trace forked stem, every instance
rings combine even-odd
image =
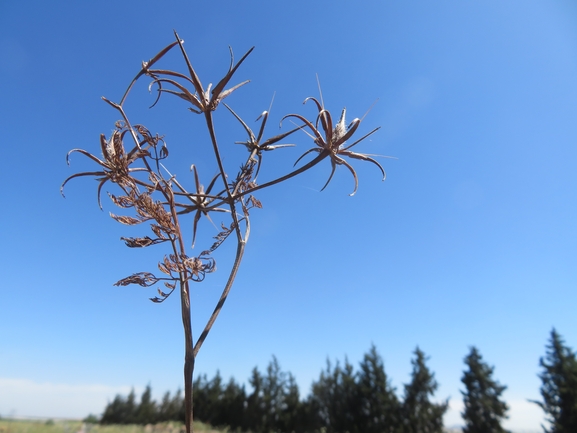
[[[337,165],[345,165],[355,178],[355,192],[357,179],[356,172],[342,157],[364,160],[378,165],[384,176],[384,169],[369,155],[348,150],[377,130],[375,129],[345,148],[344,143],[352,136],[362,119],[357,119],[335,139],[330,113],[325,110],[321,92],[321,103],[313,98],[319,110],[316,123],[296,113],[285,116],[300,119],[304,125],[260,143],[266,120],[265,116],[257,138],[240,117],[229,108],[250,135],[250,141],[244,144],[253,145],[249,157],[235,180],[229,184],[216,136],[212,112],[222,100],[248,80],[225,91],[224,88],[238,67],[253,49],[248,51],[235,66],[231,54],[231,65],[228,72],[212,92],[210,99],[210,85],[205,91],[189,61],[180,39],[176,34],[177,41],[170,44],[142,66],[141,70],[131,82],[118,104],[102,98],[120,113],[124,122],[118,122],[114,134],[108,142],[101,135],[102,160],[81,149],[72,150],[87,156],[103,168],[99,170],[75,174],[64,181],[62,187],[72,178],[84,176],[96,176],[99,183],[97,192],[99,196],[103,184],[109,181],[117,184],[127,194],[122,197],[112,197],[116,205],[125,208],[135,207],[138,218],[112,215],[114,219],[125,224],[133,225],[152,220],[151,228],[156,237],[124,238],[128,246],[142,247],[169,241],[173,252],[157,267],[171,278],[159,278],[150,273],[138,273],[119,281],[116,285],[137,284],[147,287],[162,280],[170,290],[168,294],[158,290],[161,298],[151,298],[155,302],[163,302],[176,288],[178,283],[185,343],[184,369],[185,417],[186,433],[193,433],[193,377],[196,357],[222,309],[237,276],[251,229],[248,209],[261,206],[257,199],[250,196],[257,191],[282,182],[303,173],[328,157],[332,166],[330,181]],[[132,126],[123,108],[125,101],[137,80],[144,75],[149,75],[158,86],[159,95],[165,93],[176,95],[190,102],[194,113],[203,113],[219,172],[205,192],[201,186],[195,169],[197,194],[189,194],[172,174],[168,180],[160,173],[161,161],[169,155],[164,145],[159,152],[157,144],[164,141],[159,135],[154,136],[141,125]],[[232,233],[233,229],[236,234],[237,244],[236,253],[229,275],[220,297],[198,340],[193,341],[190,281],[201,281],[206,273],[215,270],[214,259],[210,256]],[[315,145],[298,158],[295,165],[310,153],[319,153],[312,160],[287,174],[260,185],[256,184],[263,151],[287,146],[273,144],[303,127],[310,129]],[[212,211],[231,212],[232,223],[216,236],[217,240],[212,247],[195,258],[187,257],[178,214],[179,207],[181,214],[195,212],[193,227],[193,244],[198,219]],[[176,45],[180,47],[190,73],[190,79],[177,72],[150,68]],[[133,151],[125,152],[122,139],[128,132],[135,144]],[[217,195],[211,194],[211,190],[219,175],[225,187]],[[176,77],[194,85],[196,95],[177,82]],[[177,203],[174,196],[187,198],[192,204]],[[136,178],[142,172],[149,172],[148,180]],[[162,89],[163,83],[171,84],[175,89]],[[152,198],[153,194],[163,195],[160,202]],[[141,161],[143,166],[129,167],[137,161]],[[344,125],[344,111],[341,119]],[[173,183],[178,191],[173,191]],[[322,127],[319,132],[319,120]],[[256,166],[256,175],[252,172]]]
[[[220,298],[213,312],[195,345],[193,353],[196,356],[219,314],[227,298],[232,287],[238,271],[243,255],[247,238],[248,240],[248,232],[245,239],[237,243],[237,250],[235,260],[233,265],[227,282],[224,288]]]

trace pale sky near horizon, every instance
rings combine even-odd
[[[4,207],[0,228],[4,291],[0,303],[0,416],[81,417],[102,411],[108,399],[151,384],[156,398],[181,386],[183,342],[177,294],[160,306],[149,302],[155,288],[113,287],[114,282],[136,271],[153,271],[165,252],[159,246],[142,251],[128,250],[118,238],[128,231],[107,216],[117,211],[103,189],[103,213],[96,204],[96,182],[88,178],[72,180],[61,198],[60,183],[73,173],[98,168],[78,153],[67,167],[64,156],[73,147],[99,154],[99,134],[109,136],[119,115],[99,98],[118,100],[142,63],[174,40],[173,29],[179,32],[204,85],[219,80],[228,66],[230,44],[238,60],[250,47],[256,46],[231,83],[252,80],[225,101],[257,129],[254,119],[274,101],[266,135],[275,135],[282,115],[298,112],[314,119],[314,107],[301,103],[308,96],[318,96],[317,73],[326,106],[336,117],[346,105],[349,120],[364,116],[359,135],[381,126],[381,130],[354,148],[359,152],[396,157],[378,159],[388,173],[384,183],[376,166],[352,159],[359,176],[359,191],[352,198],[353,178],[342,165],[327,188],[319,193],[331,170],[328,161],[302,176],[257,194],[265,207],[252,213],[252,232],[235,287],[197,359],[197,372],[246,382],[254,365],[263,371],[274,354],[284,370],[294,374],[304,396],[329,359],[358,363],[373,343],[384,360],[386,372],[399,393],[410,378],[412,352],[417,345],[430,357],[428,364],[440,384],[435,399],[451,399],[445,425],[460,425],[463,359],[473,344],[495,370],[495,378],[508,387],[503,396],[512,407],[505,428],[539,432],[544,413],[527,399],[539,399],[539,360],[554,326],[570,346],[577,349],[577,144],[577,7],[573,1],[353,1],[233,2],[152,1],[48,2],[0,2],[0,121],[5,165],[0,172]],[[196,164],[205,186],[215,173],[208,141],[199,118],[186,110],[186,103],[166,97],[148,111],[154,98],[142,83],[127,106],[134,120],[165,136],[171,155],[184,168]],[[193,325],[197,337],[219,296],[233,246],[231,242],[217,258],[219,270],[193,289]],[[234,174],[246,153],[232,142],[246,139],[244,132],[223,108],[215,114],[220,139],[228,152],[225,162]],[[312,143],[305,134],[293,135],[296,147],[266,154],[259,180],[286,171]],[[206,219],[201,219],[197,243],[203,248],[217,232]],[[185,169],[179,177],[192,186],[192,175]],[[185,68],[175,55],[166,61]]]

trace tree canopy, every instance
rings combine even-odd
[[[465,427],[462,433],[508,433],[501,425],[501,421],[505,418],[508,407],[506,403],[501,400],[501,396],[506,387],[500,384],[492,378],[495,369],[484,362],[481,355],[476,347],[471,347],[470,352],[464,360],[467,367],[461,380],[465,386],[465,390],[461,392],[463,396],[464,406],[464,410],[462,416],[465,422]]]
[[[556,330],[552,329],[545,357],[540,359],[540,364],[542,371],[539,375],[542,382],[541,390],[542,402],[534,401],[544,410],[551,427],[542,426],[546,433],[572,433],[577,432],[577,361],[575,352],[565,345],[564,341]]]

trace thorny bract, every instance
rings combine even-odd
[[[107,182],[117,185],[121,195],[108,194],[113,203],[124,211],[131,211],[131,215],[110,214],[113,219],[126,225],[150,224],[151,235],[139,237],[121,237],[129,248],[141,248],[159,244],[167,245],[167,252],[158,263],[159,275],[149,272],[138,272],[118,281],[115,285],[122,286],[136,284],[145,287],[161,285],[152,301],[161,304],[177,289],[180,294],[182,319],[185,337],[185,361],[184,366],[186,431],[190,433],[192,426],[192,379],[195,358],[223,305],[235,279],[251,230],[249,210],[263,207],[254,194],[259,190],[287,180],[313,167],[326,158],[330,159],[332,170],[323,190],[330,182],[338,165],[344,165],[354,177],[354,194],[359,186],[355,169],[343,157],[368,161],[376,165],[385,179],[385,169],[370,155],[354,152],[350,149],[375,132],[378,127],[347,146],[362,122],[358,117],[346,126],[344,108],[338,122],[334,125],[331,113],[315,98],[304,99],[314,103],[318,111],[315,120],[310,120],[299,114],[287,114],[283,119],[290,118],[300,122],[295,128],[267,139],[262,139],[270,111],[264,111],[259,117],[262,121],[258,134],[254,133],[240,116],[229,105],[225,106],[246,131],[248,139],[236,142],[245,146],[249,154],[234,178],[229,178],[222,163],[221,148],[217,141],[212,112],[218,108],[221,101],[249,81],[244,81],[225,90],[236,71],[252,51],[254,46],[235,65],[232,50],[230,68],[214,88],[209,84],[205,90],[190,61],[181,40],[175,32],[176,41],[170,44],[147,62],[143,62],[141,69],[131,82],[119,103],[102,98],[121,115],[110,137],[100,136],[101,158],[83,149],[72,149],[67,156],[67,163],[72,153],[80,153],[95,162],[99,167],[96,171],[82,172],[68,177],[61,186],[61,192],[67,182],[74,178],[90,176],[98,180],[97,199],[101,209],[101,190]],[[144,76],[151,78],[150,88],[156,88],[157,97],[152,106],[156,105],[163,94],[175,95],[187,102],[189,111],[204,116],[204,123],[210,137],[214,157],[219,169],[206,188],[201,184],[196,163],[191,166],[194,176],[194,190],[188,190],[166,167],[169,152],[162,136],[152,133],[143,125],[131,123],[124,109],[125,102],[135,82]],[[236,239],[236,255],[220,298],[202,333],[195,343],[192,335],[190,293],[190,282],[200,282],[217,269],[213,254],[230,236]],[[313,140],[315,147],[308,150],[296,160],[295,165],[310,153],[317,153],[316,157],[297,169],[261,184],[256,182],[264,157],[264,153],[295,145],[279,142],[299,130],[304,130]],[[203,216],[210,218],[217,212],[229,222],[223,223],[211,246],[193,255],[187,252],[186,244],[194,250],[198,223]],[[188,74],[166,69],[154,69],[155,64],[176,45],[180,48]],[[193,215],[191,242],[184,242],[181,221],[188,214]]]

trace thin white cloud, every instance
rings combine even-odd
[[[40,383],[28,379],[0,378],[0,416],[62,418],[84,418],[90,413],[99,415],[104,409],[107,403],[117,394],[126,395],[130,392],[131,386],[111,386],[99,384],[68,384],[44,382]],[[137,394],[141,391],[136,389]]]
[[[525,399],[514,399],[512,400],[507,400],[509,407],[509,419],[502,424],[504,428],[514,430],[520,433],[533,433],[542,432],[541,424],[548,425],[545,420],[543,411],[534,403],[532,403]]]
[[[540,408],[535,404],[530,402],[525,399],[512,399],[507,401],[509,408],[508,414],[509,418],[502,423],[503,427],[515,433],[542,433],[541,425],[544,421],[544,415]],[[449,402],[449,408],[446,413],[444,419],[445,426],[449,428],[456,427],[462,427],[464,424],[461,416],[464,406],[461,399],[451,399]]]

